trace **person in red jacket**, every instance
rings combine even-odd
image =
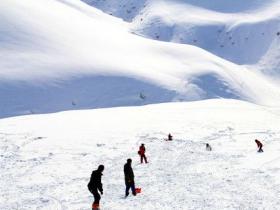
[[[145,155],[145,148],[144,144],[141,144],[141,147],[140,145],[138,153],[140,156],[141,163],[143,163],[143,159],[144,159],[146,164],[147,162],[148,164],[147,159]]]
[[[258,152],[263,152],[262,148],[263,146],[263,145],[259,140],[255,139],[255,141],[259,149]]]

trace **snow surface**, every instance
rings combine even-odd
[[[189,44],[198,46],[219,56],[239,64],[255,64],[280,37],[277,33],[280,32],[280,2],[277,0],[251,0],[247,1],[241,0],[214,0],[205,0],[201,1],[197,0],[148,0],[144,1],[126,0],[112,0],[108,1],[90,0],[82,0],[85,2],[98,8],[109,14],[112,14],[132,23],[131,28],[134,33],[140,34],[146,37],[158,40]]]
[[[273,80],[264,74],[266,68],[241,66],[230,62],[214,55],[200,48],[191,45],[162,42],[141,37],[132,33],[132,26],[137,22],[129,23],[105,13],[78,0],[28,0],[24,1],[4,0],[0,2],[0,69],[0,117],[5,117],[26,114],[55,112],[65,110],[137,105],[175,101],[190,101],[215,98],[233,98],[252,102],[257,104],[273,106],[279,105],[280,97],[279,80]],[[275,8],[272,12],[259,12],[254,19],[250,14],[246,21],[264,21],[278,15]],[[159,1],[157,5],[167,4],[172,11],[178,12],[180,1],[171,6],[168,1],[164,2]],[[207,12],[203,22],[212,25],[214,12]],[[191,6],[189,14],[204,10]],[[232,15],[239,20],[244,19],[244,14],[238,14]],[[230,20],[219,15],[215,18],[220,18],[225,22]],[[148,9],[157,4],[153,2],[144,8]],[[273,63],[264,58],[262,63]],[[272,0],[269,5],[278,5]],[[182,9],[190,7],[186,5]],[[160,12],[163,10],[154,10]]]
[[[121,209],[248,209],[278,209],[280,204],[279,153],[280,139],[280,110],[268,108],[234,100],[225,100],[217,99],[198,102],[178,103],[170,103],[137,107],[128,107],[64,112],[53,114],[23,116],[0,120],[0,165],[1,169],[0,180],[0,210],[7,210],[16,209],[81,210],[90,209],[93,198],[86,187],[91,173],[99,164],[104,164],[105,168],[103,177],[104,191],[101,201],[102,210]],[[142,193],[134,197],[124,198],[124,183],[123,166],[127,158],[132,158],[136,185],[142,188]],[[138,148],[141,143],[145,143],[147,151],[148,164],[139,165]],[[254,140],[258,138],[264,143],[264,153],[258,153]],[[174,141],[168,142],[164,140],[170,131],[174,137]],[[205,150],[205,145],[208,141],[213,148],[211,152]]]
[[[132,23],[132,30],[147,37],[159,40],[196,45],[221,57],[239,64],[255,64],[266,52],[275,40],[279,40],[280,36],[276,34],[280,31],[280,1],[248,1],[245,4],[243,0],[232,1],[221,3],[221,1],[193,1],[178,1],[160,0],[158,1],[153,1],[136,17]],[[236,13],[225,13],[226,9],[241,9]],[[217,9],[213,10],[211,9],[216,6],[225,9],[225,11]],[[247,9],[246,4],[250,5],[252,7]],[[197,7],[200,3],[204,7]]]
[[[280,205],[279,153],[280,123],[280,65],[279,61],[280,17],[279,1],[209,0],[82,0],[0,0],[0,119],[0,210],[18,209],[23,210],[81,210],[90,209],[93,199],[86,187],[91,173],[100,163],[105,165],[103,180],[104,188],[101,204],[103,210],[144,209],[278,209]],[[143,189],[141,194],[124,198],[123,166],[127,158],[132,158],[137,185]],[[137,154],[138,146],[145,142],[149,164],[141,165]],[[264,144],[264,153],[258,153],[254,141],[258,137]],[[174,141],[168,142],[164,140],[170,132],[174,137]],[[205,150],[205,143],[209,143],[214,149],[210,152]]]

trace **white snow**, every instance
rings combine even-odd
[[[160,40],[196,45],[221,57],[239,64],[255,64],[266,52],[275,40],[280,38],[277,34],[280,30],[280,5],[279,1],[246,1],[240,0],[220,1],[184,1],[159,0],[151,2],[136,16],[131,25],[132,30],[147,37]],[[232,11],[229,10],[237,10],[236,12]]]
[[[116,209],[251,209],[277,209],[280,204],[279,198],[280,192],[279,187],[280,155],[279,157],[280,135],[279,122],[280,110],[268,108],[234,100],[224,100],[218,99],[199,102],[161,104],[138,107],[129,107],[63,112],[55,114],[25,116],[0,120],[1,186],[1,196],[0,209],[6,210],[15,209],[27,210],[36,209],[90,209],[93,198],[88,191],[87,186],[91,172],[100,164],[105,164],[105,169],[103,178],[104,190],[100,206],[105,210]],[[124,200],[124,183],[123,166],[127,158],[132,158],[136,184],[143,192],[135,197],[131,195]],[[140,143],[145,143],[149,164],[140,165],[137,151]],[[258,153],[254,140],[256,137],[264,143],[264,153]],[[175,140],[171,142],[164,141],[170,131]],[[213,148],[211,152],[205,150],[205,145],[208,141]]]
[[[103,210],[138,209],[278,209],[280,205],[279,155],[280,121],[280,65],[279,60],[280,18],[279,1],[209,0],[82,0],[1,0],[0,5],[0,192],[0,210],[18,209],[79,210],[90,209],[93,198],[86,187],[91,173],[100,163],[105,165],[103,181],[105,190],[100,204]],[[136,185],[142,188],[142,194],[124,199],[123,165],[129,157],[133,159],[133,166],[136,177]],[[141,165],[137,154],[138,146],[145,142],[149,164]],[[264,153],[257,153],[255,138],[260,139],[264,145]],[[169,132],[175,137],[173,142],[164,141]],[[205,150],[205,143],[209,143],[214,149],[210,152]]]
[[[271,80],[257,70],[234,64],[194,46],[155,41],[137,36],[130,33],[131,25],[116,18],[106,14],[77,0],[66,0],[62,1],[52,0],[29,0],[25,1],[5,0],[0,3],[1,56],[0,61],[0,96],[3,101],[0,105],[0,116],[3,117],[34,113],[46,113],[64,110],[133,105],[140,105],[154,103],[176,101],[188,101],[215,98],[234,98],[248,101],[259,104],[274,106],[279,104],[280,94],[279,83]],[[144,101],[138,97],[141,93],[147,96]]]

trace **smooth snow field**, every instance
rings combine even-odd
[[[0,199],[0,210],[18,209],[23,210],[39,209],[60,210],[83,210],[90,209],[93,198],[86,187],[90,177],[91,171],[101,164],[105,165],[103,180],[104,192],[101,201],[101,209],[105,210],[138,209],[240,209],[279,209],[280,203],[280,180],[279,176],[280,168],[280,127],[280,110],[267,108],[233,100],[211,100],[200,102],[176,103],[161,104],[138,107],[130,107],[64,112],[53,114],[25,116],[5,119],[0,120],[0,152],[1,156]],[[124,183],[123,166],[127,158],[132,158],[136,185],[142,188],[142,193],[135,197],[131,195],[125,199],[124,194],[125,187]],[[147,151],[148,164],[139,165],[138,148],[141,143],[145,144]],[[254,140],[256,137],[264,143],[264,153],[258,153]],[[205,143],[209,143],[214,148],[211,152],[205,150]],[[164,141],[169,132],[173,135],[174,141]]]

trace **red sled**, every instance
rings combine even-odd
[[[135,188],[135,190],[136,194],[142,193],[141,192],[141,188]]]

